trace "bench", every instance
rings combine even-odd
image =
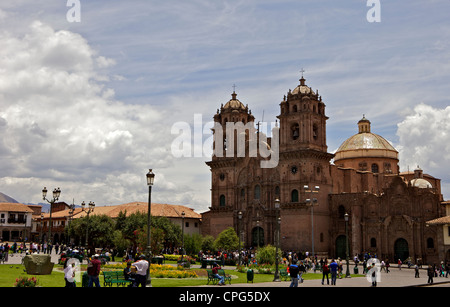
[[[208,275],[208,279],[207,283],[208,285],[211,281],[213,285],[216,285],[218,283],[220,279],[213,274],[211,269],[206,269]]]
[[[290,278],[290,276],[287,272],[287,269],[280,269],[280,279],[287,281],[288,278]]]
[[[317,270],[318,271],[322,272],[322,266],[319,264],[317,264],[314,268],[314,272],[315,274]]]
[[[231,286],[231,275],[224,273],[226,272],[222,269],[219,269],[218,272],[218,274],[224,277],[224,283],[228,282]]]
[[[132,281],[130,280],[126,280],[124,276],[122,271],[101,271],[103,272],[104,280],[104,286],[112,286],[113,284],[117,284],[117,286],[124,286],[132,283]]]

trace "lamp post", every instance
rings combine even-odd
[[[275,202],[276,216],[277,225],[276,238],[276,248],[275,265],[276,269],[275,270],[274,278],[273,282],[277,282],[281,281],[279,274],[279,257],[278,253],[280,246],[280,227],[281,223],[280,210],[280,200],[276,198]]]
[[[44,216],[43,212],[42,214],[41,212],[40,221],[41,219],[40,226],[40,240],[41,244],[43,243],[42,240],[43,222]]]
[[[86,237],[85,246],[86,252],[88,249],[88,238],[89,218],[89,214],[94,211],[95,207],[95,203],[91,201],[89,202],[88,207],[86,210],[86,205],[84,201],[81,203],[82,211],[86,212],[87,217],[86,224]]]
[[[318,202],[317,198],[313,198],[313,194],[319,192],[320,188],[319,186],[314,186],[316,187],[310,189],[308,185],[304,185],[304,189],[306,193],[310,193],[310,198],[306,199],[306,203],[310,205],[311,207],[311,227],[312,233],[311,237],[312,245],[312,255],[313,259],[315,255],[314,246],[314,207]]]
[[[346,261],[347,265],[346,270],[346,278],[350,278],[351,277],[349,269],[349,247],[348,232],[348,228],[349,214],[347,213],[346,212],[344,216],[345,222],[346,240]]]
[[[257,248],[259,251],[260,236],[259,221],[259,216],[256,222],[257,226],[256,230],[257,228]]]
[[[182,216],[182,253],[181,262],[183,262],[184,252],[184,234],[185,220],[184,222],[185,217],[185,213],[183,210],[181,214]]]
[[[146,253],[147,259],[149,263],[149,268],[147,272],[147,278],[146,285],[147,287],[151,287],[151,279],[150,275],[151,255],[151,197],[152,187],[154,183],[155,174],[152,171],[152,169],[149,169],[149,171],[146,175],[147,180],[147,184],[149,188],[148,204],[147,225],[147,244]]]
[[[75,205],[74,203],[70,205],[69,213],[68,228],[68,242],[69,246],[71,242],[70,235],[70,228],[71,224],[74,214],[75,209]]]
[[[60,197],[61,191],[59,187],[54,189],[53,192],[53,198],[50,200],[46,199],[47,193],[48,192],[45,186],[44,189],[42,191],[43,200],[47,201],[50,205],[49,225],[48,236],[47,240],[51,243],[52,243],[52,207],[55,202],[58,201],[59,197]]]
[[[241,256],[242,258],[241,251],[241,227],[243,214],[242,211],[239,211],[238,214],[238,243],[239,241],[238,250],[238,254],[239,252],[238,259],[238,265],[241,265]]]

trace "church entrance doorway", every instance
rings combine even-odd
[[[336,248],[335,252],[336,254],[336,258],[346,259],[346,236],[344,235],[339,235],[341,236],[337,237],[336,242],[335,248]]]
[[[394,244],[394,261],[398,261],[399,258],[403,263],[409,256],[409,251],[408,242],[404,239],[402,238],[400,238],[396,240]]]
[[[264,229],[258,226],[256,227],[254,227],[252,231],[252,246],[256,247],[260,246],[258,247],[264,246]]]

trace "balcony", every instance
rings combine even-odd
[[[26,224],[26,219],[21,218],[21,219],[12,218],[8,218],[8,220],[7,220],[9,224]]]

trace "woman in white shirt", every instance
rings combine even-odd
[[[67,266],[68,261],[66,261],[64,270],[66,285],[65,287],[76,287],[75,278],[75,262],[73,262],[68,265]]]

